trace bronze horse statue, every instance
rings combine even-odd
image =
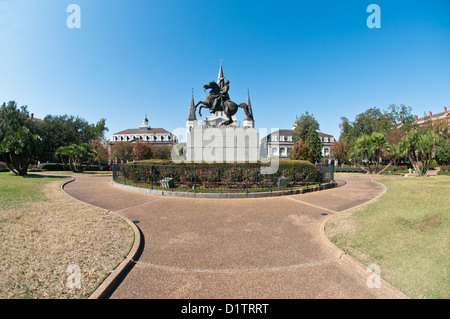
[[[205,91],[209,88],[211,90],[206,97],[204,101],[199,101],[195,106],[195,110],[201,104],[202,104],[199,110],[199,115],[202,116],[201,109],[205,107],[211,110],[211,112],[217,111],[223,111],[226,116],[227,116],[228,120],[224,121],[219,125],[228,125],[233,123],[232,116],[237,113],[238,108],[243,108],[245,113],[248,118],[253,119],[253,115],[251,113],[247,104],[245,103],[241,103],[238,105],[234,102],[229,99],[224,98],[225,96],[221,94],[221,90],[219,86],[215,81],[211,81],[203,86]],[[215,108],[214,111],[212,111],[214,107],[214,103],[219,97],[221,100]]]

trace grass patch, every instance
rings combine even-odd
[[[346,213],[333,216],[326,225],[326,232],[331,241],[348,253],[366,265],[374,263],[380,265],[382,277],[408,295],[413,298],[450,298],[450,281],[449,277],[450,263],[450,206],[447,201],[450,191],[450,176],[397,178],[387,178],[371,176],[388,187],[386,194],[373,204]]]
[[[130,226],[119,216],[78,201],[65,194],[60,188],[64,179],[52,177],[17,177],[7,173],[0,173],[0,196],[2,205],[0,211],[0,298],[11,298],[15,299],[30,298],[34,299],[43,298],[88,298],[101,283],[122,261],[130,250],[134,241],[134,233]],[[77,265],[81,271],[81,288],[68,288],[66,283],[71,273],[65,273],[70,265]]]
[[[37,175],[31,175],[20,177],[8,172],[9,173],[0,173],[0,210],[9,209],[16,207],[20,207],[28,203],[44,200],[45,199],[45,195],[42,190],[44,185],[56,179],[60,179],[62,178],[49,176],[45,177]]]

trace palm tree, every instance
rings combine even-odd
[[[439,137],[434,133],[430,131],[414,130],[408,133],[408,135],[403,138],[400,143],[400,148],[403,154],[408,157],[411,163],[419,176],[424,176],[427,172],[431,166],[433,158],[435,157],[436,147],[439,142]]]
[[[387,152],[389,145],[386,140],[384,134],[375,132],[370,135],[364,135],[357,139],[353,151],[353,158],[358,159],[367,165],[367,169],[363,167],[359,164],[358,165],[362,170],[371,174],[376,173],[382,173],[393,163],[391,162],[380,172],[379,171],[381,165],[383,161],[384,154]],[[371,167],[371,163],[375,162],[375,167]]]
[[[84,143],[79,145],[75,144],[70,145],[61,147],[56,150],[56,154],[59,154],[64,165],[68,166],[74,172],[83,172],[87,170],[97,155],[95,151],[91,150],[89,145],[86,143]]]

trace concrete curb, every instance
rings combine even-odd
[[[272,192],[261,192],[239,193],[204,193],[182,192],[178,192],[157,190],[126,185],[118,183],[112,181],[113,186],[124,190],[147,194],[153,195],[174,197],[193,198],[208,198],[212,199],[241,198],[258,198],[267,197],[286,196],[306,193],[324,190],[332,188],[337,187],[337,183],[335,181],[324,184],[323,185],[309,188],[298,189],[282,191]]]
[[[118,283],[134,264],[136,259],[140,252],[142,244],[142,240],[140,231],[136,225],[131,221],[124,217],[116,213],[87,203],[79,200],[71,196],[64,191],[64,187],[68,184],[76,180],[76,178],[72,176],[71,180],[62,183],[61,189],[67,196],[86,205],[90,205],[96,207],[121,218],[127,222],[133,230],[134,234],[134,240],[133,245],[127,256],[107,277],[96,289],[91,295],[88,299],[106,299],[111,294],[117,283]]]

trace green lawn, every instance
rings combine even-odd
[[[397,178],[375,177],[387,187],[387,192],[375,203],[358,209],[333,216],[326,226],[326,233],[333,242],[347,253],[359,260],[366,265],[374,263],[380,265],[382,277],[412,298],[450,298],[450,206],[449,202],[450,188],[450,176],[439,176],[435,177],[421,177]]]
[[[0,210],[9,209],[16,207],[22,206],[25,204],[46,199],[42,190],[44,185],[50,182],[62,178],[52,176],[44,177],[36,175],[30,175],[22,177],[16,176],[12,173],[0,173]]]

